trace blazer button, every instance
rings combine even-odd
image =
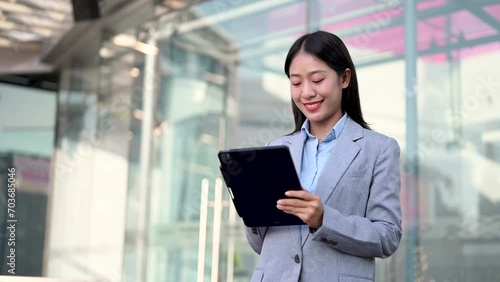
[[[294,260],[297,264],[300,263],[300,258],[298,254],[296,254],[294,258]]]

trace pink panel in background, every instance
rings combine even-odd
[[[267,14],[267,25],[269,33],[273,33],[278,32],[283,30],[300,26],[306,24],[306,2],[301,2],[296,4],[284,6],[276,9],[270,10]]]
[[[497,21],[500,21],[500,4],[494,4],[496,5],[491,5],[484,8],[485,11],[497,19]]]
[[[384,24],[395,18],[401,17],[403,13],[403,8],[397,8],[393,9],[385,10],[373,13],[368,15],[347,20],[332,24],[325,27],[333,31],[338,30],[342,30],[355,28],[361,30],[365,32],[371,32],[379,30],[383,28]]]
[[[475,46],[470,48],[463,48],[459,50],[455,50],[451,52],[452,58],[460,60],[485,54],[493,52],[498,52],[500,49],[500,42],[493,42],[493,43]],[[447,63],[448,61],[446,54],[443,52],[435,54],[429,55],[421,57],[424,61],[436,63]]]
[[[435,17],[419,21],[417,28],[417,46],[419,51],[428,50],[431,48],[442,47],[448,44],[456,44],[460,39],[468,41],[496,35],[497,31],[479,18],[467,11],[460,11],[453,14]],[[402,25],[386,29],[373,31],[366,29],[369,32],[363,32],[363,24],[361,24],[361,28],[357,27],[350,27],[362,31],[358,35],[344,39],[347,44],[354,47],[370,50],[377,52],[390,52],[395,56],[404,55],[404,26]],[[488,45],[488,47],[462,48],[459,52],[452,51],[457,57],[460,53],[461,58],[477,55],[486,52],[495,51],[491,48],[498,45]],[[425,60],[431,60],[437,62],[446,62],[446,57],[443,52],[438,54],[425,56]],[[369,24],[371,15],[351,22],[361,23]],[[327,30],[332,31],[341,25],[335,24],[327,27]],[[433,2],[436,5],[426,7],[436,7],[437,3],[441,3],[444,1],[429,1],[425,3]],[[447,27],[446,17],[451,17],[449,27]],[[344,21],[343,29],[349,28]],[[447,35],[446,28],[450,29],[450,35]],[[491,6],[488,12],[493,12]],[[450,36],[449,40],[446,36]]]
[[[489,25],[467,11],[461,11],[452,15],[452,29],[454,33],[462,32],[466,40],[471,40],[484,37],[491,36],[497,34],[497,31]]]
[[[446,0],[429,0],[425,1],[421,1],[418,3],[417,4],[417,10],[419,11],[423,11],[429,9],[438,7],[443,6],[446,2]]]
[[[333,33],[341,33],[356,31],[358,35],[342,38],[348,46],[360,49],[370,50],[376,52],[389,52],[394,56],[400,56],[404,54],[404,23],[384,29],[383,25],[392,19],[404,17],[404,10],[400,7],[392,7],[389,9],[323,26],[323,29]],[[476,16],[465,10],[451,14],[438,16],[419,21],[417,27],[417,46],[419,51],[427,50],[431,48],[442,47],[448,44],[455,44],[461,40],[467,41],[497,35],[496,30]],[[305,24],[306,19],[304,15],[305,3],[301,3],[274,10],[269,13],[269,26],[274,32],[298,25]],[[335,15],[340,15],[373,6],[376,2],[364,0],[362,1],[344,1],[338,2],[333,6],[325,6],[327,1],[322,2],[325,9],[322,13],[326,19],[335,19]],[[453,55],[463,57],[477,55],[481,53],[494,51],[498,44],[490,44],[482,46],[452,51]],[[437,8],[447,4],[447,0],[430,0],[418,2],[418,11]],[[487,6],[484,10],[496,18],[500,20],[500,5]],[[432,55],[427,55],[424,59],[438,62],[446,62],[446,57],[444,52]],[[450,35],[447,34],[446,28],[450,28]],[[450,17],[448,25],[446,17]],[[298,32],[297,37],[304,33]]]
[[[399,55],[403,53],[404,45],[404,26],[398,26],[385,29],[376,33],[363,33],[359,35],[345,39],[346,44],[356,48],[374,50],[384,52],[392,52],[393,55]]]
[[[324,19],[346,14],[366,8],[378,4],[373,0],[358,0],[354,1],[350,0],[334,0],[336,1],[328,0],[322,0],[320,5],[321,9],[321,17]]]

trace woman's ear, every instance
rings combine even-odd
[[[348,68],[346,68],[343,73],[341,77],[342,88],[344,89],[348,87],[350,82],[351,76],[351,70]]]

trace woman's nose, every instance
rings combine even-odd
[[[304,83],[303,85],[302,92],[302,96],[307,99],[307,98],[311,98],[315,96],[316,96],[316,94],[311,84],[309,83]]]

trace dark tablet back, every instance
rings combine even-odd
[[[284,146],[273,146],[271,147],[258,147],[220,151],[218,155],[221,166],[220,167],[221,172],[230,193],[237,212],[244,222],[246,226],[251,227],[293,225],[305,224],[297,217],[283,212],[276,207],[278,200],[287,197],[283,194],[289,190],[301,190],[301,185],[294,166],[288,147]]]

